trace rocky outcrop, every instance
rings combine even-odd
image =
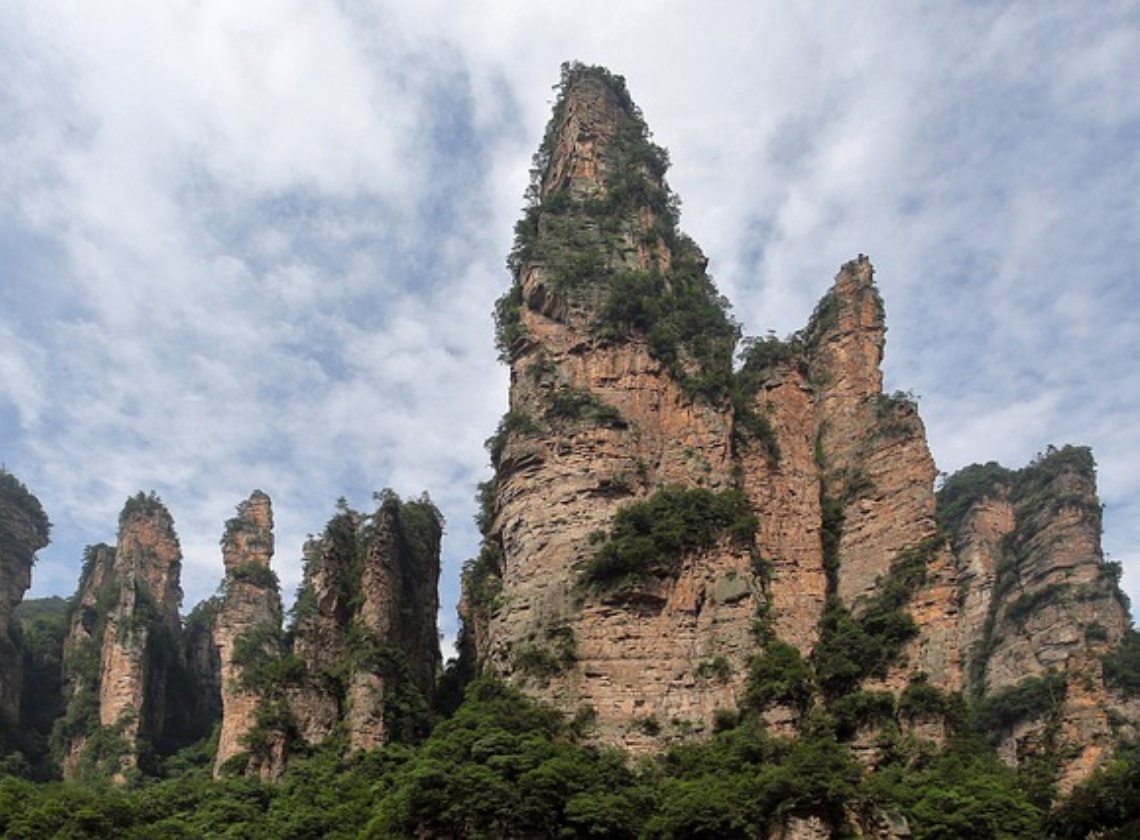
[[[964,650],[969,651],[969,685],[982,698],[1004,759],[1016,765],[1036,757],[1053,763],[1063,792],[1108,760],[1117,737],[1110,719],[1128,717],[1105,686],[1102,659],[1124,640],[1130,621],[1116,579],[1120,571],[1106,562],[1100,545],[1101,509],[1096,493],[1095,465],[1088,449],[1072,446],[1049,450],[1028,467],[1015,472],[991,465],[972,467],[949,479],[940,493],[944,523],[952,532],[963,584],[960,632]]]
[[[392,741],[411,740],[423,735],[427,709],[440,665],[437,625],[439,565],[442,517],[426,496],[416,501],[401,501],[393,492],[383,492],[376,513],[367,517],[344,506],[328,525],[322,537],[307,544],[304,580],[294,610],[293,653],[304,676],[288,691],[288,704],[297,736],[311,744],[323,743],[342,722],[351,748],[368,749]]]
[[[99,728],[98,720],[101,652],[108,611],[115,595],[114,582],[115,548],[105,544],[97,544],[86,548],[77,592],[72,600],[68,630],[63,646],[65,714],[53,733],[55,750],[65,778],[75,778],[88,740]]]
[[[378,510],[367,516],[342,505],[321,537],[305,544],[304,581],[286,631],[278,580],[270,565],[274,553],[273,514],[270,496],[255,490],[226,524],[221,543],[225,575],[221,594],[198,604],[183,623],[179,616],[181,555],[170,514],[154,494],[133,496],[123,509],[117,546],[98,545],[87,548],[78,590],[69,607],[68,628],[63,644],[65,713],[52,732],[52,750],[66,778],[125,780],[155,769],[155,760],[202,740],[219,724],[214,776],[238,773],[274,780],[281,775],[293,747],[317,746],[342,733],[351,749],[368,749],[394,741],[415,741],[425,736],[432,719],[430,704],[441,665],[437,624],[442,516],[427,496],[405,502],[389,490],[377,494]]]
[[[437,631],[439,559],[442,522],[434,508],[426,499],[404,504],[394,497],[383,500],[373,519],[371,537],[366,546],[360,582],[361,600],[357,616],[358,638],[353,642],[364,647],[352,660],[354,666],[348,683],[346,723],[352,748],[371,749],[392,740],[414,739],[416,724],[391,713],[394,699],[402,692],[417,694],[426,701],[431,698],[441,663]]]
[[[516,284],[497,308],[499,344],[511,366],[510,410],[490,443],[496,474],[486,522],[487,548],[469,577],[465,608],[483,660],[533,693],[571,712],[584,705],[594,709],[603,739],[636,749],[709,727],[715,710],[739,704],[749,661],[769,632],[811,654],[829,596],[856,613],[898,556],[934,538],[934,467],[912,399],[882,395],[883,309],[866,257],[845,265],[806,329],[787,341],[756,341],[735,378],[730,365],[737,334],[705,271],[707,259],[677,228],[675,206],[663,179],[665,163],[620,81],[595,68],[570,67],[540,154],[531,203],[511,257]],[[583,583],[620,510],[671,487],[742,493],[756,519],[755,536],[744,545],[727,539],[689,550],[673,567],[634,592],[598,592]]]
[[[871,264],[864,255],[844,265],[803,330],[783,340],[771,336],[746,342],[737,371],[730,364],[737,335],[696,245],[677,230],[676,203],[664,180],[667,158],[653,143],[621,80],[600,69],[567,64],[510,259],[514,284],[496,306],[497,342],[511,372],[509,410],[488,445],[496,475],[481,493],[484,546],[464,572],[464,638],[482,664],[541,699],[594,722],[597,739],[638,751],[710,730],[715,710],[759,703],[770,728],[791,732],[810,704],[825,705],[867,766],[874,766],[877,725],[843,716],[861,703],[887,697],[890,720],[917,738],[941,739],[945,726],[911,701],[964,692],[987,702],[1056,672],[1066,674],[1063,702],[1005,732],[1003,750],[1010,762],[1056,748],[1067,756],[1055,768],[1064,787],[1108,755],[1114,713],[1100,670],[1101,657],[1121,641],[1128,625],[1119,590],[1099,551],[1099,517],[1091,468],[1048,473],[1053,455],[956,509],[950,525],[933,489],[937,473],[913,394],[882,392],[886,320]],[[748,684],[749,663],[771,651],[768,666],[804,668],[812,675],[794,701]],[[696,508],[708,509],[705,526],[684,516]],[[742,498],[746,512],[724,513]]]
[[[18,731],[21,692],[23,683],[23,669],[22,654],[12,636],[13,613],[31,584],[31,572],[36,552],[49,543],[50,524],[38,499],[13,475],[0,468],[0,744]]]
[[[698,248],[675,231],[675,209],[663,180],[664,162],[622,85],[603,74],[570,71],[540,156],[544,163],[513,257],[516,287],[499,304],[499,338],[511,362],[510,410],[490,448],[497,468],[487,525],[497,605],[474,604],[467,623],[486,627],[481,655],[496,671],[570,712],[588,705],[607,739],[632,748],[655,743],[660,735],[705,728],[715,709],[734,705],[742,684],[760,588],[747,549],[723,541],[682,558],[675,575],[655,580],[635,592],[583,596],[580,568],[591,558],[591,535],[605,533],[620,508],[666,486],[701,487],[715,493],[733,488],[732,417],[722,396],[710,396],[730,372],[735,329],[716,300]],[[648,307],[676,318],[670,334],[649,335],[639,318]],[[699,338],[685,320],[684,301],[697,306],[709,320]]]
[[[273,517],[270,497],[260,491],[256,491],[239,505],[235,516],[228,521],[222,539],[222,552],[225,571],[224,594],[213,622],[213,641],[217,652],[222,708],[222,719],[215,762],[215,776],[234,756],[248,751],[247,738],[256,725],[256,713],[262,698],[261,690],[244,670],[257,656],[278,656],[282,621],[282,608],[278,581],[270,566],[274,550]],[[280,768],[266,764],[253,769],[271,778]]]
[[[172,668],[179,664],[181,550],[169,512],[155,494],[139,494],[128,500],[119,518],[119,539],[113,552],[102,545],[89,550],[65,648],[65,666],[68,673],[69,703],[60,748],[65,778],[90,770],[120,781],[139,763],[143,740],[152,745],[163,739],[167,710],[167,680]]]

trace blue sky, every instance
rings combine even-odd
[[[789,3],[691,2],[340,2],[296,0],[162,4],[9,0],[0,21],[0,460],[40,498],[54,523],[54,544],[40,553],[31,596],[73,592],[84,544],[111,540],[124,498],[153,488],[170,506],[183,544],[186,609],[215,590],[222,574],[218,538],[235,505],[257,487],[273,496],[277,522],[277,569],[289,595],[299,579],[301,541],[322,529],[340,495],[363,509],[383,486],[410,497],[427,490],[446,516],[443,629],[452,635],[459,566],[476,551],[473,491],[489,473],[483,445],[506,406],[507,372],[496,363],[489,310],[510,281],[503,264],[562,61],[575,58],[620,72],[674,165],[669,180],[683,200],[682,225],[711,257],[710,269],[748,334],[798,330],[842,263],[862,252],[873,259],[888,311],[887,388],[915,391],[940,470],[993,459],[1018,468],[1049,444],[1091,444],[1098,461],[1108,554],[1125,565],[1128,592],[1140,600],[1140,168],[1140,7],[1134,2]]]

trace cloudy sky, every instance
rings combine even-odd
[[[41,552],[31,596],[72,593],[84,544],[114,540],[117,513],[128,495],[153,488],[171,507],[184,548],[187,609],[218,586],[222,523],[255,487],[273,496],[278,532],[277,569],[290,596],[299,578],[300,542],[322,529],[340,495],[362,509],[383,486],[413,497],[427,489],[447,517],[443,626],[452,634],[459,567],[476,549],[473,491],[489,473],[483,445],[506,406],[506,371],[495,363],[489,310],[510,281],[503,264],[562,61],[575,58],[620,72],[674,165],[669,180],[683,200],[682,225],[711,257],[711,270],[748,334],[799,329],[843,261],[869,253],[888,307],[887,387],[915,390],[940,470],[993,459],[1019,467],[1050,443],[1089,443],[1097,456],[1109,556],[1124,562],[1131,599],[1140,603],[1140,72],[1140,6],[1135,2],[794,3],[664,2],[193,0],[166,3],[5,0],[0,22],[0,461],[40,498],[54,523],[54,544]]]

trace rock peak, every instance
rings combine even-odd
[[[269,496],[260,490],[255,490],[248,499],[238,505],[235,516],[227,521],[222,541],[223,559],[227,574],[231,574],[238,565],[251,563],[267,568],[274,553],[273,522],[272,502]]]
[[[39,502],[16,477],[0,467],[0,737],[17,729],[19,721],[19,701],[22,684],[22,660],[18,649],[10,634],[13,610],[20,604],[31,583],[31,571],[36,551],[49,544],[50,524]]]
[[[542,174],[541,198],[566,188],[577,198],[583,198],[613,189],[623,173],[623,153],[632,142],[647,140],[648,132],[639,111],[630,98],[623,79],[601,68],[576,64],[564,65],[559,96],[538,159],[546,164]],[[660,183],[664,167],[657,167],[649,173]]]

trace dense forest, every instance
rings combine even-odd
[[[1019,773],[1001,764],[979,725],[988,712],[916,687],[904,707],[947,707],[955,728],[942,749],[903,735],[896,726],[885,727],[883,737],[891,740],[891,759],[870,776],[859,765],[833,714],[817,712],[805,737],[790,740],[770,734],[751,707],[721,716],[718,732],[707,742],[673,746],[660,756],[635,762],[622,753],[589,745],[589,716],[569,720],[494,680],[482,679],[470,683],[458,708],[438,711],[433,732],[419,744],[394,744],[366,752],[345,752],[341,742],[293,759],[283,779],[273,784],[242,776],[214,780],[211,776],[212,745],[209,739],[163,759],[160,775],[128,788],[30,779],[18,755],[8,754],[0,787],[0,833],[8,838],[175,838],[186,837],[276,838],[425,837],[548,838],[570,837],[761,838],[788,816],[854,814],[870,825],[905,816],[916,839],[1021,838],[1135,837],[1140,823],[1140,764],[1133,749],[1122,750],[1113,763],[1052,809],[1047,783],[1029,768]],[[782,683],[772,683],[773,662],[756,662],[759,694],[776,685],[795,692],[797,679],[810,680],[810,669],[788,655]]]

